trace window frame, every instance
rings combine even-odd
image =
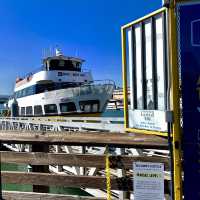
[[[33,114],[33,107],[31,106],[26,106],[26,113],[25,111],[26,115],[27,116],[32,116]],[[29,109],[30,109],[30,110],[29,111]]]
[[[59,104],[60,110],[60,112],[64,114],[64,113],[77,112],[77,110],[76,106],[74,102],[68,102],[66,103],[61,103]],[[62,111],[62,106],[66,104],[67,105],[69,105],[71,104],[72,106],[72,103],[75,109],[66,111],[67,112]]]
[[[58,114],[58,108],[56,104],[45,104],[44,107],[44,111],[45,115],[49,115]],[[55,112],[47,112],[46,108],[47,110],[47,106],[54,106],[54,108],[56,108]]]
[[[34,105],[34,110],[33,108],[34,114],[34,116],[39,116],[43,115],[43,112],[42,105]],[[36,107],[40,107],[41,109],[41,113],[36,113],[35,110],[36,112]]]
[[[98,100],[89,100],[87,101],[81,101],[79,102],[80,110],[83,112],[85,112],[85,106],[90,106],[90,111],[88,111],[86,112],[96,113],[100,112],[100,101]],[[96,105],[97,103],[97,111],[93,111],[93,105]]]

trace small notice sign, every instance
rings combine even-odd
[[[164,164],[160,163],[159,163],[138,162],[137,162],[133,164],[134,176],[134,200],[163,200],[164,198]]]

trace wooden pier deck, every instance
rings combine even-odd
[[[1,140],[5,143],[18,143],[22,144],[25,143],[30,144],[39,143],[54,144],[58,145],[65,144],[77,146],[83,145],[90,146],[105,146],[107,145],[115,147],[137,148],[164,149],[168,149],[168,144],[166,138],[159,137],[154,135],[147,135],[132,133],[123,133],[97,132],[53,132],[42,132],[38,131],[38,132],[31,131],[27,132],[23,131],[0,131],[0,136]]]
[[[25,130],[21,131],[13,130],[1,130],[0,133],[1,142],[8,144],[23,144],[36,145],[40,144],[49,146],[54,145],[82,146],[101,147],[131,148],[140,149],[152,149],[167,150],[168,146],[166,138],[161,137],[131,133],[89,132],[59,132],[29,131]],[[89,176],[86,174],[79,175],[59,174],[39,172],[28,172],[2,171],[2,183],[22,184],[26,184],[42,186],[60,186],[82,188],[107,189],[106,180],[107,182],[107,177],[101,173],[95,175]],[[68,154],[64,153],[39,152],[24,152],[0,151],[1,162],[8,163],[13,163],[31,165],[44,165],[75,166],[87,168],[91,167],[99,169],[105,169],[106,155],[94,155],[87,152],[80,154],[72,153]],[[110,168],[115,169],[121,169],[125,171],[124,176],[120,177],[111,176],[111,190],[126,191],[133,191],[133,186],[134,172],[132,173],[133,162],[139,161],[152,162],[159,162],[164,163],[166,172],[169,170],[169,158],[157,156],[156,155],[148,156],[144,154],[140,156],[120,155],[109,155]],[[82,197],[67,195],[61,195],[45,193],[28,192],[4,191],[3,195],[5,199],[19,199],[23,200],[28,199],[65,199],[69,200],[71,199],[100,200],[106,198],[86,197]],[[168,184],[169,178],[166,177],[165,182],[165,193],[168,195],[169,191]]]

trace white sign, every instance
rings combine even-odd
[[[133,164],[134,176],[134,200],[164,200],[164,164],[160,163],[159,163],[138,162],[137,162]]]
[[[132,128],[143,129],[150,130],[154,130],[162,132],[166,132],[167,130],[167,124],[165,118],[165,113],[164,111],[154,110],[129,110],[129,126]]]

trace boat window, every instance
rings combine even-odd
[[[26,96],[26,92],[24,88],[21,93],[21,97],[22,97]]]
[[[19,96],[22,97],[23,97],[23,90],[19,91]]]
[[[76,87],[80,84],[77,83],[63,82],[59,83],[55,83],[55,89],[64,89],[67,88]]]
[[[70,103],[61,103],[60,106],[61,113],[69,112],[73,112],[76,111],[76,107],[74,103],[72,102],[68,102]]]
[[[25,92],[26,96],[27,96],[35,94],[35,85],[33,86],[31,86],[25,89]]]
[[[44,105],[45,114],[55,114],[59,111],[57,111],[57,107],[56,104],[47,104],[49,105]]]
[[[19,92],[15,92],[14,95],[15,98],[19,98]]]
[[[45,92],[46,91],[51,91],[55,89],[55,84],[53,83],[50,83],[46,84],[37,84],[36,87],[36,94]]]
[[[33,111],[32,106],[28,106],[27,108],[26,106],[26,116],[30,116],[33,115]]]
[[[74,68],[73,64],[71,60],[64,60],[66,61],[62,60],[54,60],[56,59],[50,61],[50,70],[67,70],[67,69],[69,70]]]
[[[74,71],[81,71],[80,64],[79,65],[73,64],[74,63],[70,60],[68,60],[54,59],[50,61],[49,71],[50,70],[60,70],[65,71],[63,70]]]
[[[53,83],[41,84],[37,84],[26,88],[18,91],[14,93],[15,98],[19,98],[32,95],[42,93],[48,91],[52,91],[58,89],[63,89],[68,88],[75,87],[79,86],[79,83],[65,82],[62,82],[58,83]]]
[[[29,87],[28,87],[19,91],[15,92],[15,97],[18,98],[19,98],[32,95],[35,94],[36,90],[36,86],[34,85]]]
[[[81,68],[81,63],[79,62],[77,62],[76,65],[77,68]]]
[[[98,109],[99,105],[99,104],[95,103],[97,104],[93,104],[92,107],[93,112],[98,112],[99,107]]]
[[[42,106],[41,105],[37,105],[35,106],[34,107],[34,115],[38,116],[43,115]]]
[[[25,116],[25,107],[21,107],[21,116]]]
[[[21,97],[21,91],[18,91],[16,95],[18,99],[19,98]]]
[[[98,100],[89,100],[87,101],[80,101],[79,103],[81,111],[88,112],[99,112],[99,105],[100,105]]]
[[[84,111],[87,112],[92,112],[92,105],[90,104],[85,104],[84,107]]]

